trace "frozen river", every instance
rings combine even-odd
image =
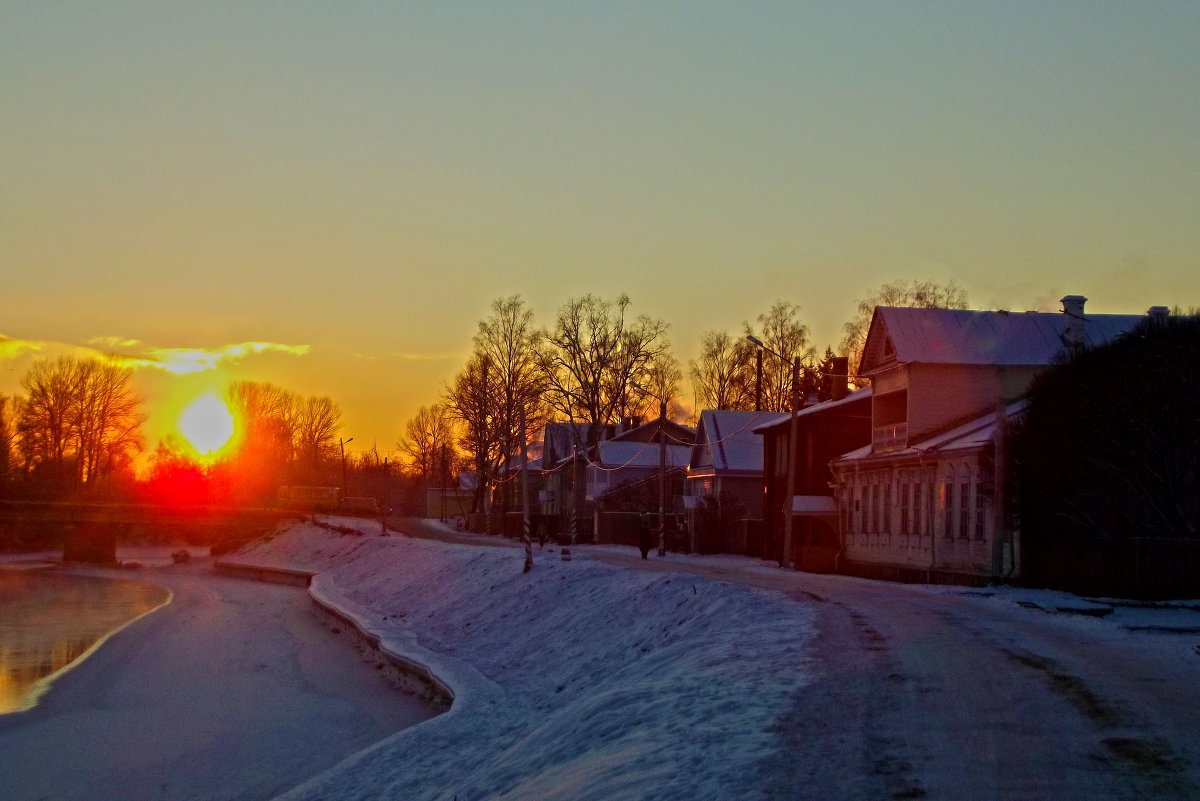
[[[28,799],[266,799],[276,795],[380,739],[432,716],[424,705],[393,690],[370,666],[360,660],[347,639],[336,637],[312,616],[310,601],[302,589],[218,577],[208,572],[206,563],[139,571],[137,578],[162,585],[174,593],[172,602],[118,632],[81,663],[58,678],[33,709],[0,716],[0,773],[5,801]]]

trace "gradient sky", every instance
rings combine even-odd
[[[138,385],[149,399],[151,448],[186,399],[235,377],[273,381],[303,394],[329,394],[345,409],[345,435],[388,454],[415,408],[431,402],[466,359],[473,331],[494,298],[520,292],[544,325],[566,299],[588,292],[631,295],[634,311],[666,319],[677,357],[686,366],[706,329],[734,330],[781,298],[800,304],[817,348],[836,343],[857,299],[897,277],[959,282],[974,307],[1057,310],[1062,294],[1085,294],[1092,312],[1141,312],[1153,304],[1200,305],[1200,3],[858,3],[133,3],[0,3],[0,392],[14,392],[32,357],[100,349],[177,365],[180,350],[208,352],[216,367],[185,374],[139,366]]]

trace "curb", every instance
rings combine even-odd
[[[371,632],[357,619],[331,602],[318,597],[311,586],[317,572],[286,568],[224,562],[214,562],[214,570],[221,575],[258,581],[305,587],[317,613],[318,618],[337,635],[346,629],[363,659],[385,673],[402,693],[419,698],[429,704],[439,713],[449,711],[455,699],[454,691],[425,665],[393,651],[386,646],[378,635]]]

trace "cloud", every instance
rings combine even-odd
[[[18,358],[23,353],[29,351],[37,352],[43,350],[44,346],[42,342],[9,338],[0,334],[0,360],[6,360]]]
[[[464,352],[428,353],[421,353],[389,351],[373,355],[369,355],[357,352],[352,354],[357,358],[372,361],[383,359],[407,361],[444,361],[464,358]]]
[[[104,353],[104,358],[128,368],[155,368],[179,375],[215,370],[222,363],[238,363],[249,356],[272,352],[301,356],[307,354],[311,348],[307,345],[293,345],[254,341],[226,345],[216,349],[196,348],[151,348],[140,354],[109,352]],[[140,344],[137,340],[124,340],[114,337],[99,337],[91,339],[89,344],[121,345],[128,347]]]
[[[87,344],[93,346],[102,346],[106,348],[130,348],[135,347],[141,344],[140,340],[135,339],[131,339],[115,336],[98,336],[88,340]]]

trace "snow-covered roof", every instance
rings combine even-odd
[[[840,399],[821,402],[804,408],[795,415],[800,418],[810,415],[826,413],[856,402],[869,399],[873,391],[872,387],[868,386],[854,391]],[[771,428],[788,423],[790,417],[789,413],[777,413],[775,418],[766,421],[758,425],[753,429],[754,433],[761,435]]]
[[[690,464],[690,468],[711,468],[717,472],[742,472],[761,473],[763,468],[763,438],[755,432],[755,427],[766,421],[773,421],[782,416],[778,413],[759,411],[702,410],[699,422],[697,442]]]
[[[994,440],[998,420],[994,411],[954,427],[911,444],[906,448],[872,455],[872,445],[867,445],[842,455],[835,460],[835,464],[866,459],[873,456],[883,459],[893,459],[926,454],[947,454],[955,452],[976,450]],[[1021,399],[1008,405],[1005,410],[1006,417],[1010,419],[1022,415],[1028,404],[1027,399]]]
[[[658,467],[660,463],[660,445],[655,443],[631,442],[604,440],[597,443],[598,465],[605,468],[614,468],[627,466],[642,467]],[[667,445],[665,449],[666,453],[666,463],[667,467],[682,468],[687,467],[691,454],[691,447],[683,445]]]
[[[865,374],[894,362],[907,363],[993,365],[1021,366],[1050,364],[1065,347],[1064,333],[1071,318],[1063,313],[983,311],[919,308],[876,307],[864,348],[859,373]],[[1146,317],[1142,315],[1086,314],[1078,320],[1088,347],[1103,344],[1129,331]]]

